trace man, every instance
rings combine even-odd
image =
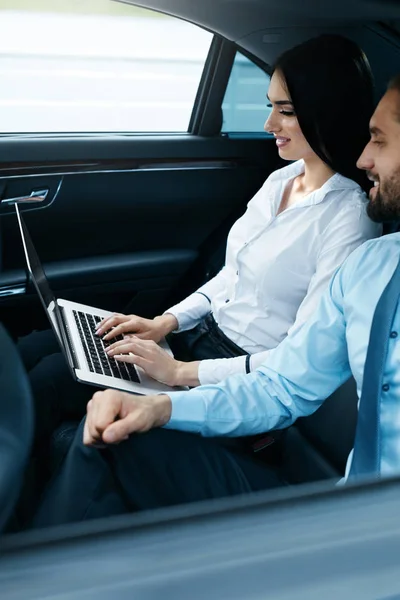
[[[146,397],[139,397],[112,390],[96,393],[88,405],[86,420],[82,423],[64,464],[49,489],[34,521],[34,526],[40,526],[241,493],[283,485],[280,476],[246,452],[245,442],[231,439],[289,426],[299,417],[313,413],[330,394],[353,374],[361,400],[354,454],[349,457],[346,474],[393,474],[400,470],[400,406],[398,399],[400,388],[400,309],[397,305],[400,288],[400,273],[397,268],[400,256],[400,234],[394,234],[366,243],[352,254],[334,276],[314,317],[273,351],[267,363],[251,374],[235,376],[218,385],[202,386],[189,391]],[[400,75],[393,80],[370,121],[371,139],[358,162],[359,168],[365,169],[375,185],[370,194],[369,214],[375,221],[400,220]],[[382,332],[380,312],[387,317],[387,337],[383,340],[384,352],[374,341],[375,331]],[[375,350],[380,366],[372,355],[367,360],[375,367],[364,370],[368,350],[368,355]],[[375,398],[367,398],[376,385]]]

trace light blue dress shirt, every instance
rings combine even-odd
[[[172,401],[172,416],[167,428],[196,432],[204,436],[245,436],[288,427],[299,417],[312,414],[332,392],[353,375],[356,381],[359,398],[362,387],[363,372],[373,315],[380,296],[392,276],[400,256],[400,232],[365,243],[353,252],[333,277],[313,317],[298,330],[289,335],[269,356],[268,360],[254,372],[247,375],[235,375],[216,385],[206,385],[184,392],[169,393]],[[393,324],[382,387],[380,409],[381,445],[381,474],[386,475],[398,473],[400,469],[400,309],[398,308]],[[351,454],[345,472],[349,473]]]

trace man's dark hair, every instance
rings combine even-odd
[[[370,184],[365,173],[356,168],[356,163],[369,139],[369,122],[374,109],[374,89],[372,72],[365,54],[354,42],[342,36],[330,34],[325,34],[309,40],[287,51],[278,58],[274,68],[282,77],[295,110],[301,130],[314,152],[330,167],[335,171],[358,182],[365,189],[370,189]]]
[[[400,74],[398,74],[392,78],[389,83],[388,87],[389,91],[390,89],[394,89],[399,92],[400,92]]]
[[[399,94],[400,92],[400,74],[395,75],[390,81],[388,86],[388,90],[396,90]],[[396,110],[397,120],[400,121],[400,102],[399,102]]]

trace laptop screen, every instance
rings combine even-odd
[[[68,364],[72,370],[74,364],[74,360],[69,348],[68,337],[59,306],[49,284],[43,268],[36,251],[24,220],[18,208],[18,204],[15,204],[16,212],[20,231],[26,260],[28,271],[41,301],[48,315],[50,323],[60,344],[61,349],[66,357]],[[54,315],[56,325],[51,317],[50,312]]]
[[[16,211],[20,229],[28,270],[32,278],[32,280],[45,307],[47,309],[52,302],[56,303],[56,300],[50,287],[42,265],[39,259],[24,220],[18,208],[18,204],[15,204]]]

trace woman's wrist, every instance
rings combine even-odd
[[[198,374],[199,366],[201,361],[184,362],[175,360],[174,370],[173,377],[173,383],[170,385],[177,386],[186,386],[195,387],[200,385]]]
[[[154,322],[157,323],[160,327],[164,336],[179,328],[179,324],[176,317],[171,313],[165,313],[164,315],[158,316],[154,318]]]

